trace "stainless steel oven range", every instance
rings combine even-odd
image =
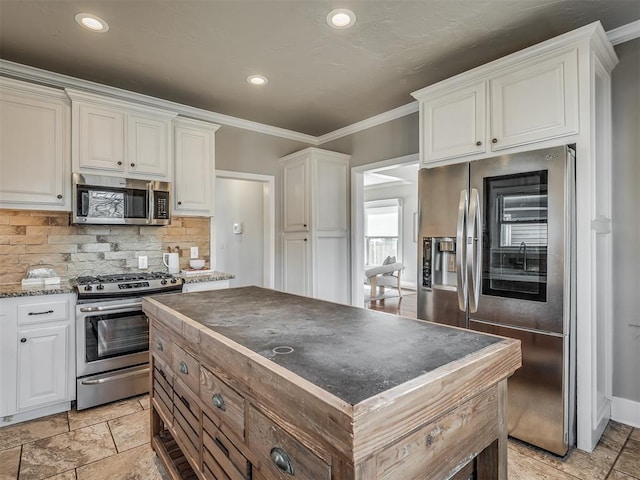
[[[155,272],[151,273],[133,273],[77,278],[75,287],[78,295],[76,311],[76,329],[77,409],[79,410],[147,392],[149,383],[148,376],[149,372],[148,359],[149,330],[148,321],[141,308],[142,297],[146,295],[181,292],[183,279],[166,273]]]

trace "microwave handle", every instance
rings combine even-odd
[[[148,203],[149,201],[148,209],[148,213],[146,221],[147,224],[152,224],[154,219],[155,211],[155,198],[153,186],[153,182],[147,182],[148,194]]]

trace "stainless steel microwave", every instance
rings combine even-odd
[[[72,203],[74,224],[105,224],[166,225],[170,223],[170,203],[171,183],[163,182],[94,175],[87,175],[74,173]]]

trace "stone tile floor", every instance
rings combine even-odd
[[[149,397],[145,395],[78,412],[74,410],[0,429],[0,480],[107,480],[167,480],[167,475],[149,446]],[[508,442],[509,480],[640,480],[640,429],[611,421],[596,449],[590,454],[575,449],[563,459],[516,440]]]

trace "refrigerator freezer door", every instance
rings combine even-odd
[[[479,191],[482,210],[482,237],[480,241],[482,252],[482,280],[477,310],[470,317],[482,321],[567,335],[563,319],[563,306],[565,298],[565,256],[567,251],[570,213],[565,198],[565,188],[568,160],[567,148],[563,146],[509,156],[497,157],[472,163],[470,167],[470,187]]]
[[[508,380],[508,430],[510,435],[561,456],[568,452],[568,405],[567,394],[564,389],[566,375],[564,357],[568,347],[568,336],[551,335],[487,324],[470,320],[470,330],[508,337],[520,340],[523,358],[522,365]]]

